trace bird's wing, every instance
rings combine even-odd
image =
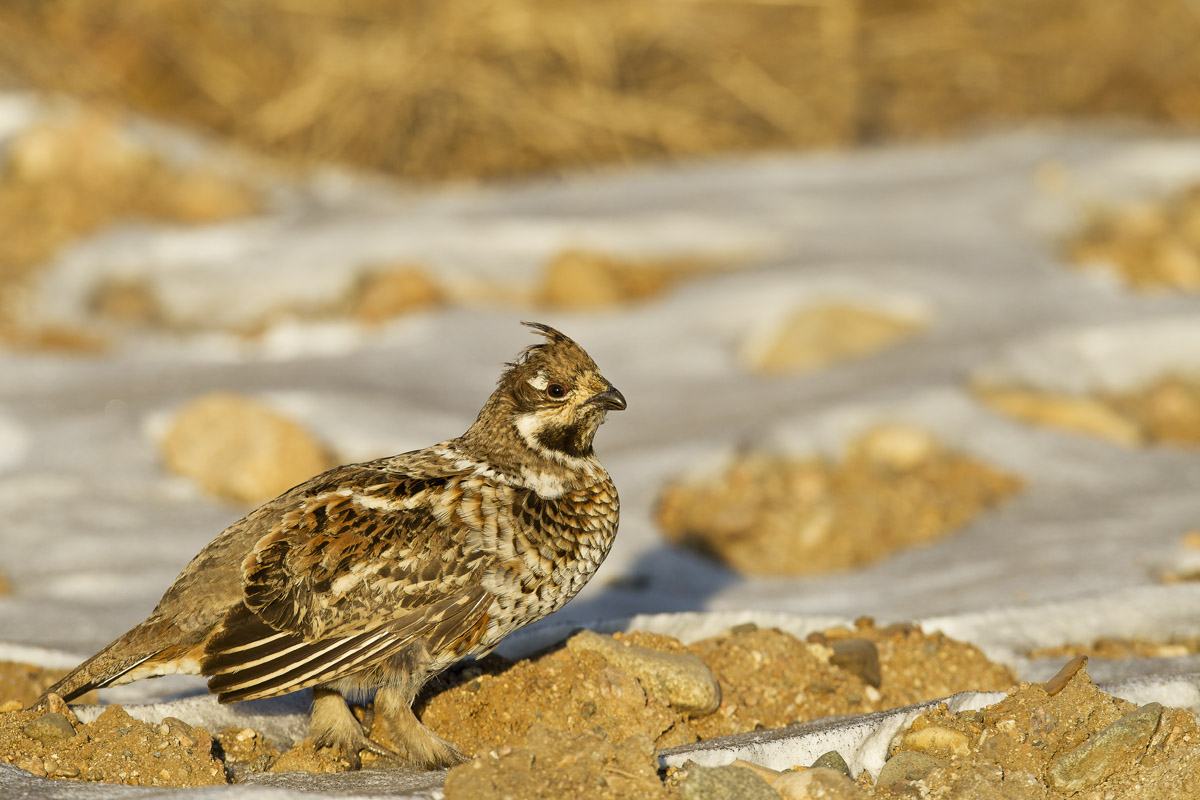
[[[429,652],[466,653],[487,630],[492,597],[481,585],[481,573],[492,556],[480,547],[481,531],[494,515],[496,500],[479,480],[417,463],[402,472],[364,464],[334,470],[291,493],[294,498],[268,534],[260,538],[242,564],[244,602],[234,609],[207,643],[201,669],[222,702],[278,695],[353,674],[422,638]]]

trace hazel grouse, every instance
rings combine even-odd
[[[326,471],[259,507],[221,533],[183,570],[149,617],[48,689],[68,701],[90,690],[168,674],[203,674],[221,703],[274,696],[313,687],[310,735],[316,745],[337,747],[357,767],[363,749],[415,766],[434,767],[459,762],[464,756],[417,720],[410,705],[425,682],[460,659],[490,652],[507,634],[560,608],[582,589],[609,552],[618,524],[619,502],[615,486],[593,452],[593,439],[608,411],[625,409],[627,403],[578,344],[548,325],[526,323],[546,337],[510,363],[475,421],[463,435],[421,450]],[[345,698],[375,690],[375,739],[368,738]]]

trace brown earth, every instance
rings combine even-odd
[[[1149,640],[1136,637],[1131,638],[1101,637],[1089,643],[1068,643],[1051,647],[1035,648],[1028,653],[1028,658],[1039,659],[1046,658],[1057,659],[1079,655],[1087,655],[1091,657],[1112,660],[1143,658],[1172,658],[1200,653],[1200,635],[1186,637],[1172,637],[1166,640]]]
[[[1130,446],[1144,446],[1162,444],[1200,445],[1200,375],[1168,375],[1145,386],[1122,392],[1102,392],[1086,396],[1062,395],[1021,387],[975,387],[975,393],[984,402],[996,410],[1030,423],[1055,427],[1099,437]]]
[[[616,636],[618,646],[668,657],[698,656],[720,681],[722,698],[716,713],[695,716],[677,711],[667,699],[596,651],[567,646],[510,665],[495,658],[451,672],[446,688],[430,691],[422,719],[478,757],[448,774],[447,798],[556,797],[657,798],[697,796],[697,768],[671,769],[663,782],[657,774],[656,748],[680,741],[775,726],[831,714],[858,713],[969,690],[1009,689],[1008,698],[981,711],[950,714],[944,704],[918,718],[896,742],[878,782],[865,772],[854,781],[829,768],[778,773],[748,764],[717,769],[750,769],[783,797],[821,788],[828,797],[1037,798],[1131,799],[1152,785],[1157,797],[1186,798],[1200,776],[1200,734],[1192,714],[1151,704],[1140,709],[1101,692],[1091,682],[1080,658],[1046,684],[1015,684],[1008,670],[987,661],[974,647],[904,625],[881,627],[862,619],[851,628],[829,629],[800,640],[779,631],[746,625],[688,647],[662,634],[634,633]],[[24,711],[11,701],[0,706],[0,759],[47,777],[147,785],[197,786],[225,782],[247,772],[267,770],[341,771],[346,763],[304,741],[284,753],[252,729],[227,728],[216,737],[171,718],[155,726],[133,720],[118,706],[108,707],[95,722],[82,726],[67,707],[52,702],[49,710]],[[36,692],[4,683],[6,692]]]
[[[944,449],[929,432],[906,425],[885,425],[865,433],[849,445],[846,457],[839,465],[822,458],[799,459],[778,454],[760,452],[744,454],[715,479],[669,483],[660,496],[656,517],[668,540],[697,549],[748,575],[795,575],[844,569],[883,558],[898,549],[926,543],[953,532],[989,507],[1019,491],[1021,480],[971,457]]]
[[[687,655],[719,680],[721,699],[714,713],[700,714],[676,707],[675,694],[643,673],[635,674],[598,651],[568,646],[510,664],[496,657],[454,670],[417,705],[424,723],[471,755],[487,756],[509,766],[552,744],[563,759],[570,750],[563,742],[588,743],[587,770],[600,765],[637,784],[645,775],[628,765],[655,749],[743,731],[782,726],[819,717],[876,710],[973,689],[1002,689],[1015,683],[1008,669],[988,662],[976,648],[911,626],[878,627],[863,619],[852,628],[832,629],[801,640],[782,632],[748,625],[687,647],[670,637],[643,632],[615,636],[620,646],[661,659]],[[288,749],[250,729],[229,728],[213,736],[199,728],[181,728],[168,719],[160,727],[132,721],[115,705],[91,725],[72,724],[70,735],[39,722],[59,737],[43,742],[29,726],[41,716],[67,714],[21,710],[21,704],[44,690],[47,677],[15,668],[13,680],[2,684],[0,723],[0,758],[36,772],[75,779],[193,786],[216,778],[209,767],[221,767],[221,776],[268,770],[343,771],[348,764],[336,755],[303,741]],[[500,781],[493,765],[478,768],[477,780]]]
[[[1090,220],[1067,246],[1067,257],[1079,268],[1102,268],[1115,270],[1126,285],[1135,290],[1168,289],[1200,293],[1200,186],[1192,186],[1172,196],[1118,208],[1105,208],[1094,211]]]

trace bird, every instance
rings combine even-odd
[[[201,674],[220,703],[266,698],[312,688],[309,740],[317,747],[335,748],[352,768],[360,768],[364,750],[407,767],[434,769],[464,762],[465,755],[418,720],[411,705],[425,683],[458,661],[488,653],[508,634],[561,608],[583,588],[609,553],[619,524],[619,498],[614,484],[593,450],[593,440],[608,411],[624,410],[627,402],[580,345],[547,324],[524,322],[544,338],[507,363],[494,390],[465,434],[423,449],[331,469],[300,484],[254,510],[219,534],[185,567],[147,618],[51,686],[37,703],[54,694],[69,702],[87,691],[169,674]],[[367,732],[348,703],[368,696],[374,689],[373,727]]]

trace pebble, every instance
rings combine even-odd
[[[970,754],[970,741],[966,734],[960,731],[942,726],[931,726],[921,730],[908,733],[904,736],[902,745],[903,749],[943,757],[956,756],[963,757]]]
[[[855,448],[858,453],[877,465],[899,471],[911,470],[935,457],[941,451],[941,447],[933,434],[922,428],[908,424],[895,423],[879,426],[867,432],[857,441]]]
[[[48,712],[28,723],[23,729],[23,733],[29,738],[46,745],[72,738],[75,734],[74,728],[66,718],[56,713]]]
[[[688,760],[684,767],[684,774],[678,784],[679,793],[683,800],[779,800],[779,794],[760,776],[751,770],[733,766],[705,767]]]
[[[180,745],[186,749],[194,748],[198,743],[199,739],[194,728],[176,717],[167,717],[162,720],[158,731],[165,736],[169,736],[177,741]]]
[[[846,776],[834,769],[826,768],[812,768],[805,770],[786,771],[779,774],[772,787],[783,800],[865,800],[867,793],[855,784]]]
[[[74,726],[78,725],[79,721],[77,717],[66,702],[57,694],[51,693],[46,696],[45,707],[47,711],[55,713],[65,718]]]
[[[836,751],[830,751],[825,753],[816,759],[811,766],[813,768],[828,768],[833,769],[848,777],[851,777],[850,769],[847,763],[841,755]]]
[[[756,764],[739,759],[734,761],[730,766],[747,770],[759,776],[784,800],[858,800],[866,797],[865,792],[854,784],[849,777],[847,766],[844,771],[824,766],[791,770],[781,772]],[[845,763],[837,753],[831,752],[845,768]]]
[[[567,640],[567,649],[573,652],[589,650],[600,653],[613,666],[636,677],[646,690],[662,697],[676,710],[696,716],[703,716],[712,713],[719,707],[721,699],[720,685],[707,665],[696,655],[667,653],[634,645],[626,645],[610,637],[584,629]]]
[[[1042,688],[1050,697],[1059,693],[1068,685],[1070,681],[1088,662],[1088,656],[1080,653],[1070,660],[1050,679],[1042,684]]]
[[[921,780],[932,770],[948,766],[948,762],[941,758],[915,751],[901,751],[886,762],[880,772],[876,782],[876,786],[892,786]]]
[[[830,664],[857,676],[865,683],[878,689],[881,684],[881,666],[877,647],[874,642],[864,638],[850,638],[831,642],[829,646],[833,652],[829,660]]]
[[[1160,703],[1147,704],[1117,720],[1090,738],[1078,748],[1059,757],[1047,770],[1047,782],[1054,789],[1066,792],[1077,792],[1100,783],[1120,769],[1140,759],[1159,724],[1163,708]]]

